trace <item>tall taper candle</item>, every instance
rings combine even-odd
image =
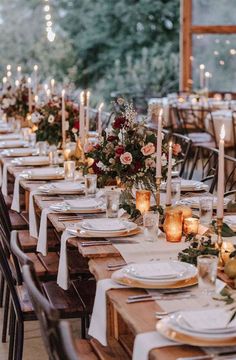
[[[21,80],[21,72],[22,70],[21,66],[17,66],[17,79],[20,80]]]
[[[225,128],[224,123],[221,128],[219,146],[219,154],[218,173],[218,178],[217,197],[217,216],[218,220],[223,218],[224,210],[224,144],[225,132]]]
[[[102,110],[104,106],[104,103],[101,103],[98,109],[98,135],[101,135],[102,133]]]
[[[34,65],[34,93],[37,94],[38,86],[38,65]]]
[[[86,98],[86,134],[88,137],[89,131],[89,126],[90,128],[89,124],[90,126],[89,121],[90,123],[89,114],[89,109],[90,97],[90,93],[91,92],[87,91]]]
[[[52,78],[50,82],[51,86],[51,90],[52,96],[54,94],[55,82],[54,78],[53,80]]]
[[[159,115],[158,118],[158,125],[157,140],[156,149],[157,147],[156,156],[156,177],[161,177],[162,173],[161,172],[161,165],[162,147],[162,121],[163,109],[160,109]]]
[[[170,206],[172,202],[171,201],[171,191],[172,173],[172,142],[169,143],[168,161],[168,171],[167,175],[166,192],[166,206]]]
[[[33,112],[32,111],[32,98],[31,83],[31,79],[29,76],[28,81],[28,101],[29,113]]]
[[[85,131],[84,114],[84,92],[83,90],[80,94],[80,113],[79,117],[80,123],[80,138],[82,146],[84,145],[85,141]]]
[[[204,74],[205,66],[206,65],[202,64],[199,66],[200,74],[200,89],[203,89],[204,87]]]
[[[62,148],[65,149],[66,139],[66,122],[65,105],[65,90],[63,89],[61,94],[62,96]]]

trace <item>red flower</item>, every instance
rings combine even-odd
[[[120,157],[125,151],[124,147],[121,145],[120,145],[116,147],[115,150],[115,155],[116,157]]]
[[[96,160],[95,160],[92,166],[92,168],[95,174],[102,174],[102,173],[101,169],[97,166],[97,163],[100,161]]]
[[[140,162],[139,160],[135,162],[137,163],[134,164],[134,172],[136,172],[140,170],[142,166],[141,160]]]
[[[112,142],[116,140],[117,140],[117,136],[111,135],[107,137],[107,141]]]
[[[173,144],[173,154],[176,156],[181,153],[182,149],[180,144]]]
[[[73,128],[74,126],[74,128],[79,129],[80,127],[79,121],[77,120],[75,121],[74,122]]]
[[[99,150],[101,149],[101,145],[100,144],[96,144],[94,147],[94,149]]]
[[[127,120],[126,119],[125,117],[118,117],[114,120],[113,127],[114,129],[118,129],[122,128],[125,124]]]

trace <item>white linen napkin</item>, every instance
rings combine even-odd
[[[57,283],[59,286],[65,290],[68,290],[69,286],[69,274],[68,267],[67,248],[67,241],[69,238],[76,237],[76,236],[71,235],[66,229],[61,236],[60,253],[59,264],[58,268]]]
[[[20,212],[20,184],[21,174],[18,174],[15,179],[13,195],[13,199],[11,207],[11,209],[17,212]]]
[[[117,231],[126,229],[126,227],[122,221],[115,219],[108,218],[110,219],[104,218],[100,218],[102,219],[95,219],[89,220],[87,219],[82,222],[82,225],[91,230],[95,230],[102,231],[100,230],[107,231]]]
[[[66,204],[67,204],[73,208],[84,209],[91,209],[96,208],[98,207],[98,203],[95,199],[85,198],[84,199],[68,200],[66,200]]]
[[[41,218],[40,225],[38,241],[37,246],[37,252],[43,253],[41,254],[46,257],[48,248],[47,243],[47,218],[48,214],[53,213],[53,212],[54,211],[49,208],[44,208],[41,214]]]
[[[2,186],[2,170],[3,172],[2,168],[2,164],[0,164],[0,186]]]
[[[7,180],[8,168],[11,165],[8,163],[4,163],[3,167],[2,176],[2,192],[4,196],[7,196],[8,194]]]
[[[152,349],[157,348],[165,347],[167,346],[171,346],[182,345],[179,343],[177,343],[166,338],[161,335],[156,331],[151,331],[153,332],[149,332],[138,334],[135,338],[133,351],[132,360],[148,360],[149,358],[149,353]]]
[[[102,345],[107,346],[107,342],[106,331],[107,327],[106,310],[106,291],[117,288],[127,288],[127,286],[123,286],[118,284],[109,279],[98,280],[97,285],[95,299],[93,310],[88,334],[93,337],[97,339]]]
[[[38,238],[38,232],[37,225],[36,214],[34,204],[34,195],[38,194],[41,192],[37,189],[30,192],[29,201],[29,228],[30,236],[37,238]]]

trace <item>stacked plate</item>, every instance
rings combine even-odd
[[[193,208],[199,209],[199,203],[200,197],[198,196],[193,196],[191,197],[185,197],[181,199],[178,203],[178,204],[187,205]],[[217,197],[213,197],[213,208],[216,209],[217,207]],[[224,206],[227,207],[227,205],[230,200],[229,198],[224,198]]]
[[[104,202],[98,199],[84,198],[77,198],[79,199],[71,200],[67,200],[63,202],[55,204],[50,206],[51,209],[58,212],[73,213],[100,213],[105,211],[105,207]]]
[[[89,237],[94,237],[98,238],[99,237],[103,238],[105,237],[109,238],[114,237],[123,237],[132,235],[136,234],[140,232],[140,230],[136,224],[125,220],[117,219],[100,218],[98,219],[87,219],[78,224],[76,229],[72,230],[73,235],[76,230],[78,236]]]
[[[66,182],[63,181],[59,182],[47,184],[44,185],[39,187],[39,190],[44,193],[51,195],[56,194],[79,194],[84,193],[84,185],[80,184],[82,183],[72,182]]]
[[[117,271],[112,274],[112,278],[117,282],[124,285],[127,285],[139,288],[179,288],[189,286],[196,284],[197,280],[197,271],[196,267],[190,264],[177,261],[159,261],[153,262],[141,263],[129,265],[120,270]]]
[[[35,149],[31,148],[16,148],[14,149],[9,149],[2,151],[1,155],[3,156],[10,157],[22,157],[29,156],[35,153]]]
[[[61,168],[53,168],[48,167],[44,168],[34,169],[30,170],[26,170],[21,173],[21,177],[26,179],[35,180],[46,180],[63,179],[64,177],[64,170]]]
[[[23,157],[20,157],[16,159],[12,160],[12,163],[19,166],[43,166],[48,165],[50,164],[48,156],[27,156]]]
[[[4,141],[0,141],[0,148],[4,149],[9,148],[20,148],[26,146],[28,143],[26,141],[20,140],[8,140]]]
[[[199,310],[185,311],[177,312],[163,319],[157,323],[157,330],[163,335],[173,340],[187,344],[199,346],[217,346],[236,345],[236,319],[230,322],[232,314],[230,311],[223,308],[212,308],[214,309]]]
[[[190,180],[181,179],[181,192],[193,192],[204,191],[208,191],[209,188],[208,185],[201,182],[200,181]],[[161,189],[164,190],[166,189],[166,184],[164,181],[161,185]]]
[[[225,215],[224,218],[224,222],[234,231],[236,231],[236,215]]]

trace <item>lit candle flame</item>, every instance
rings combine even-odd
[[[19,80],[16,80],[15,83],[16,87],[20,86],[19,85]]]
[[[28,80],[28,84],[31,84],[31,78],[29,76]]]
[[[7,82],[7,78],[5,77],[3,77],[3,83],[5,84]]]
[[[162,118],[163,114],[163,108],[161,108],[159,114],[159,118]]]
[[[104,104],[103,101],[100,105],[98,110],[101,111],[102,111],[103,106],[104,108]]]
[[[90,91],[87,91],[87,99],[89,100],[91,94]]]
[[[35,103],[37,104],[39,99],[38,95],[35,95]]]
[[[202,70],[206,69],[205,68],[205,65],[203,64],[202,64],[198,67]]]
[[[37,72],[38,70],[38,65],[34,65],[34,71]]]
[[[63,89],[61,94],[62,94],[63,99],[65,95],[65,89]]]
[[[169,148],[172,148],[172,141],[170,141],[169,144]]]
[[[220,139],[223,140],[224,140],[225,136],[225,125],[223,124],[221,128],[220,135]]]
[[[84,105],[84,92],[83,90],[80,94],[80,101],[81,105]]]
[[[18,66],[17,69],[18,72],[21,72],[21,66]]]

